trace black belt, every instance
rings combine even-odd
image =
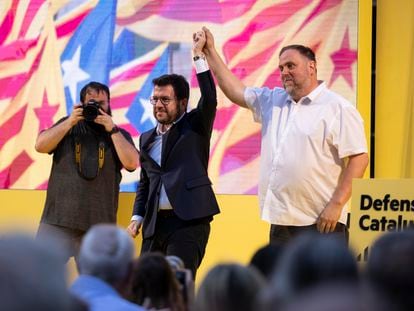
[[[184,220],[180,219],[174,211],[173,209],[162,209],[157,211],[157,217],[162,218],[176,218],[185,223],[188,225],[196,225],[202,223],[209,223],[214,219],[212,218],[214,217],[210,216],[199,218],[188,220]]]
[[[160,209],[162,210],[158,210],[157,216],[165,218],[175,217],[176,215],[173,210],[174,209]]]

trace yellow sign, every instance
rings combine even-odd
[[[414,179],[400,179],[396,180],[376,179],[354,179],[353,184],[350,220],[350,245],[358,255],[358,260],[362,261],[366,261],[370,246],[374,240],[384,233],[390,231],[400,231],[410,226],[414,227]]]

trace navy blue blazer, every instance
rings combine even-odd
[[[153,235],[156,221],[161,183],[164,185],[168,198],[176,215],[182,220],[192,220],[214,215],[220,212],[207,172],[209,157],[210,141],[217,105],[216,88],[210,71],[197,74],[201,97],[196,108],[187,113],[163,135],[160,167],[149,155],[149,147],[157,134],[155,128],[140,135],[140,160],[141,168],[140,181],[134,204],[133,215],[139,215],[144,217],[143,226],[143,238],[148,238]]]

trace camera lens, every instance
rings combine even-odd
[[[89,101],[89,102],[83,105],[83,115],[86,121],[91,121],[95,120],[99,113],[99,105],[96,101],[92,100]]]

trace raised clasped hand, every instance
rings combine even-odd
[[[201,54],[203,49],[206,42],[206,37],[204,31],[200,30],[194,33],[193,34],[193,51],[195,55],[197,55]]]

